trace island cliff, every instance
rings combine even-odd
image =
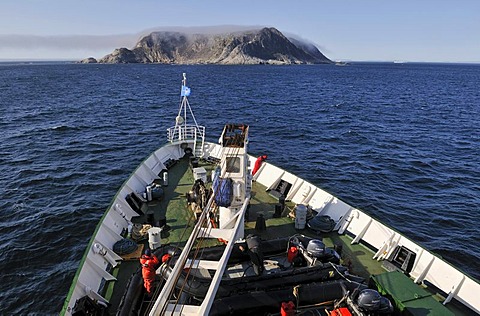
[[[332,63],[329,59],[322,54],[314,45],[285,37],[281,32],[274,28],[265,28],[257,30],[225,34],[188,34],[177,32],[154,32],[142,38],[133,49],[120,48],[98,60],[99,63],[154,63],[177,64],[309,64]]]

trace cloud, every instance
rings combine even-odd
[[[29,50],[42,49],[67,50],[91,50],[105,49],[113,47],[130,47],[134,45],[138,39],[138,35],[132,34],[125,34],[123,35],[102,35],[98,36],[94,35],[79,35],[57,36],[20,35],[0,35],[0,50],[23,49]]]
[[[287,32],[282,32],[287,38],[292,39],[299,41],[308,45],[312,45],[314,46],[322,52],[324,54],[328,54],[332,52],[326,47],[300,36],[299,35]]]
[[[182,26],[160,27],[156,27],[147,29],[139,33],[141,35],[146,35],[152,32],[158,31],[173,32],[178,32],[188,34],[217,34],[232,33],[244,31],[255,30],[265,27],[260,25],[218,25],[216,26],[198,26],[186,27]]]
[[[47,36],[35,35],[0,35],[0,59],[17,58],[48,58],[65,58],[80,59],[92,56],[100,58],[118,48],[124,47],[132,49],[141,38],[155,31],[176,32],[187,34],[213,34],[232,33],[260,29],[267,26],[257,25],[220,25],[216,26],[208,26],[186,27],[181,26],[159,27],[149,28],[137,33],[127,34],[105,35],[51,35]],[[304,39],[300,39],[304,42],[311,42]],[[286,36],[291,37],[292,33]]]
[[[227,25],[221,26],[187,27],[176,26],[178,27],[157,27],[144,30],[134,34],[106,35],[63,35],[59,36],[19,35],[0,35],[0,50],[23,49],[44,49],[67,50],[94,50],[116,48],[123,47],[130,48],[134,47],[141,37],[155,31],[161,31],[180,32],[188,34],[193,34],[198,33],[209,34],[226,33],[257,29],[263,26],[249,26]]]

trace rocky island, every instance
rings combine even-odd
[[[100,63],[153,63],[176,64],[314,64],[333,63],[322,54],[315,45],[297,40],[292,38],[288,38],[275,28],[270,27],[256,30],[222,34],[189,34],[178,32],[153,32],[141,39],[133,49],[121,48],[116,49],[110,54],[105,56],[96,62]],[[88,63],[94,63],[96,59],[88,58],[81,62]]]

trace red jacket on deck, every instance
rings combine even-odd
[[[252,171],[252,175],[255,175],[257,173],[260,168],[263,161],[267,159],[267,155],[263,155],[258,157],[254,165],[254,167]]]
[[[142,266],[142,276],[144,280],[144,286],[150,295],[153,287],[153,283],[155,280],[156,272],[155,274],[156,267],[159,263],[159,261],[157,257],[153,254],[149,255],[143,254],[140,259],[140,262]]]

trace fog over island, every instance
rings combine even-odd
[[[121,47],[132,48],[145,36],[153,32],[177,32],[190,35],[197,34],[213,35],[218,34],[233,33],[260,29],[266,27],[265,25],[220,25],[216,26],[209,26],[187,27],[180,26],[158,27],[149,28],[136,33],[124,34],[99,35],[24,35],[0,34],[0,41],[2,45],[0,49],[6,56],[9,53],[17,59],[28,59],[33,60],[52,59],[79,60],[88,57],[99,59],[110,53],[115,49]],[[323,51],[327,51],[323,47],[304,38],[300,34],[284,33],[289,39],[297,40],[314,45]],[[48,52],[55,51],[59,52],[57,56],[53,56]],[[75,57],[61,57],[63,56],[77,56]],[[28,56],[36,56],[33,58]]]
[[[83,63],[141,63],[188,64],[275,64],[279,65],[292,64],[321,64],[332,63],[313,43],[297,38],[288,38],[274,27],[264,27],[253,29],[241,30],[229,28],[229,33],[225,28],[189,29],[185,32],[171,31],[155,31],[141,38],[134,47],[130,48],[123,47],[117,48],[111,53],[97,60],[91,57],[82,60]]]

